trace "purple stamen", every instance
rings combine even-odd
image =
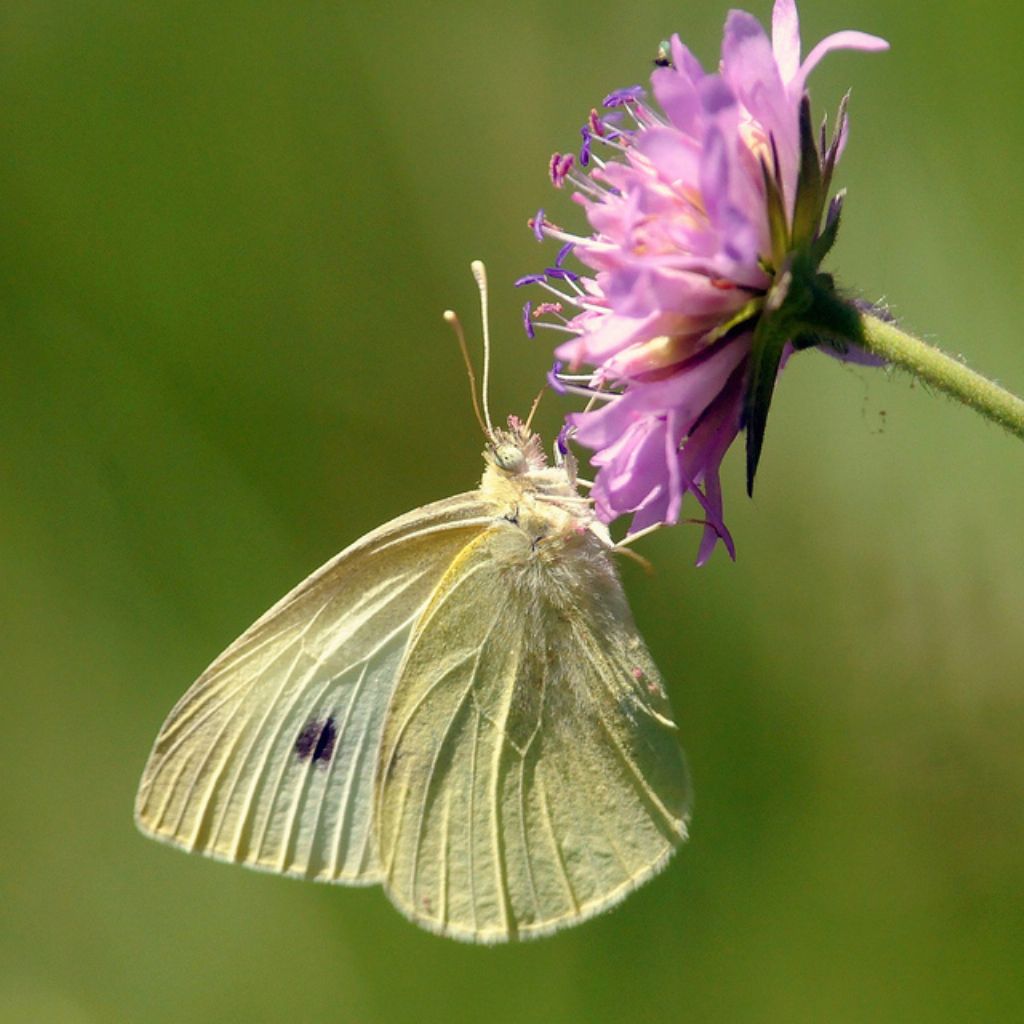
[[[567,424],[563,424],[556,438],[556,444],[559,451],[563,457],[569,452],[568,440],[573,429]],[[556,362],[554,367],[560,367],[561,364]],[[553,372],[556,372],[553,367]]]
[[[566,389],[560,379],[559,374],[563,364],[556,360],[547,374],[547,379],[550,387],[560,394],[566,394]]]
[[[612,91],[603,101],[604,108],[611,108],[625,106],[632,102],[638,101],[644,96],[645,92],[644,88],[640,85],[637,85]]]
[[[592,133],[588,127],[584,126],[580,130],[583,141],[579,151],[579,162],[581,166],[588,166],[590,161]]]
[[[562,267],[564,261],[574,248],[574,243],[568,242],[560,249],[554,264],[557,267]]]
[[[524,305],[522,314],[523,320],[523,326],[527,337],[531,339],[535,338],[535,331],[533,325],[531,314],[532,310],[532,301],[528,300]]]
[[[549,175],[553,185],[557,188],[561,188],[564,184],[565,180],[575,163],[575,155],[571,153],[562,154],[554,153],[549,163]]]
[[[542,242],[544,239],[543,231],[545,220],[545,212],[542,207],[537,213],[530,223],[533,230],[534,235],[538,242]]]
[[[532,284],[540,284],[545,283],[545,277],[541,274],[525,275],[514,282],[514,287],[520,287]]]
[[[579,280],[579,275],[572,271],[562,267],[555,266],[546,268],[545,273],[547,277],[554,279],[574,282]]]

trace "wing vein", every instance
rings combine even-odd
[[[450,839],[449,835],[451,806],[451,791],[446,789],[443,803],[440,852],[439,877],[440,890],[439,897],[439,922],[442,928],[447,924],[449,917],[449,860],[450,852],[449,845]]]
[[[540,906],[537,894],[533,863],[533,852],[527,832],[526,779],[527,758],[531,756],[530,752],[543,715],[546,689],[546,674],[542,673],[540,682],[541,692],[538,702],[538,715],[537,722],[520,758],[518,776],[520,840],[522,845],[530,896],[534,909],[535,919],[540,917]]]
[[[600,702],[595,701],[598,721],[612,748],[634,783],[634,787],[648,806],[656,810],[677,840],[680,837],[676,820],[647,781],[639,768],[623,746],[620,740],[609,723],[605,709]],[[606,658],[602,656],[598,665],[595,661],[596,674],[605,689],[617,703],[620,695],[613,684],[609,682],[608,673],[610,667]]]
[[[369,728],[364,728],[359,736],[356,751],[349,769],[340,803],[340,810],[330,848],[331,877],[335,878],[340,876],[339,857],[343,832],[348,820],[351,803],[351,795],[356,776],[355,766],[360,761],[369,732]],[[342,750],[343,744],[355,705],[369,669],[369,661],[366,661],[355,686],[342,725],[335,743],[335,750]],[[323,804],[323,797],[318,808],[314,830],[318,828]],[[336,758],[332,763],[332,769],[337,762]],[[328,792],[325,786],[324,799]],[[363,866],[361,857],[360,867]]]
[[[515,660],[507,670],[507,681],[505,685],[505,697],[499,726],[495,723],[495,746],[491,768],[491,840],[493,849],[496,889],[498,894],[504,931],[511,933],[515,928],[511,913],[506,862],[506,853],[502,839],[501,774],[502,764],[511,745],[507,730],[521,664],[518,649],[512,648],[510,652]]]
[[[474,689],[482,653],[498,620],[497,616],[474,654],[474,663],[469,682],[445,725],[437,742],[423,789],[423,795],[416,821],[416,842],[413,860],[411,890],[414,894],[419,868],[419,860],[427,814],[427,806],[429,802],[438,763],[448,741],[455,722],[463,710],[466,701]],[[470,832],[472,832],[472,797],[475,775],[475,770],[471,777],[469,798],[470,818]],[[422,699],[409,713],[398,736],[412,719],[418,707],[422,705]],[[451,670],[430,687],[424,698],[441,684],[449,674]],[[475,717],[473,758],[475,764],[475,747],[479,713]],[[399,739],[396,740],[391,759],[398,750]],[[455,664],[463,664],[470,655]],[[473,875],[471,858],[470,867],[471,880]]]
[[[293,848],[298,853],[295,825],[300,805],[310,789],[310,780],[314,778],[315,762],[311,756],[304,764],[304,769],[294,785],[294,795],[288,813],[286,827],[282,830],[278,866],[278,870],[285,872],[289,855]],[[344,729],[350,718],[351,712],[367,670],[368,662],[364,662],[363,670],[351,692],[342,727],[338,729],[335,739],[334,750],[341,750]],[[313,702],[308,702],[308,708],[315,713],[315,709],[322,706],[326,694],[343,676],[328,676]],[[314,842],[324,796],[328,790],[326,777],[311,829],[310,851]],[[268,807],[268,814],[256,855],[258,861],[273,808]],[[332,758],[323,775],[327,776],[334,771],[338,759]],[[279,790],[283,767],[275,789],[275,795]],[[281,762],[287,766],[287,752]],[[307,857],[306,872],[309,867]]]
[[[479,927],[477,911],[477,896],[475,856],[475,806],[476,770],[479,738],[480,714],[478,709],[473,717],[473,729],[470,768],[470,783],[468,797],[468,856],[471,918],[474,933],[479,932]],[[474,680],[469,687],[471,692],[475,682],[475,671]]]
[[[580,905],[573,888],[572,883],[565,864],[563,856],[551,818],[547,794],[543,779],[540,775],[535,774],[535,783],[543,815],[543,821],[547,835],[555,854],[555,859],[565,886],[567,895],[577,917],[580,912]]]
[[[271,753],[281,739],[282,731],[314,675],[338,648],[338,643],[314,659],[303,680],[295,685],[294,692],[286,711],[279,715],[278,722],[269,741],[264,740],[265,755],[259,760],[259,766],[252,779],[239,814],[234,841],[234,858],[237,859],[258,791],[264,779]],[[241,761],[230,791],[232,797],[242,773],[242,767],[251,755],[258,737],[262,737],[272,711],[276,710],[289,682],[290,671],[260,723]],[[274,790],[269,796],[267,812],[255,845],[255,858],[259,859],[271,820],[272,806],[288,763],[288,757],[286,753],[281,759]],[[371,660],[403,627],[399,627],[384,638],[361,660],[340,668],[332,678],[336,681],[360,664]],[[292,667],[293,672],[302,651],[298,651]],[[381,606],[381,611],[390,604],[390,599]],[[399,596],[406,590],[404,586],[395,596]]]
[[[223,737],[244,707],[244,703],[240,702],[230,709],[213,742],[209,744],[187,789],[176,831],[180,831],[182,821],[194,795],[198,795],[200,804],[194,811],[195,818],[190,844],[195,848],[204,829],[210,824],[207,819],[211,802],[244,729],[238,730],[213,772],[212,776],[206,780],[203,789],[197,793],[197,784]],[[215,843],[228,808],[233,786],[224,805],[216,830],[211,829],[211,840]],[[292,659],[292,664],[284,676],[284,681],[274,701],[278,700],[297,661],[297,653]],[[250,742],[250,748],[256,737],[259,731]],[[246,720],[251,720],[251,713]],[[266,713],[270,712],[271,704]]]
[[[473,653],[469,652],[457,660],[442,673],[435,682],[431,684],[406,713],[395,733],[395,737],[388,752],[389,756],[387,765],[383,765],[382,777],[389,775],[394,765],[394,760],[408,727],[419,711],[422,706],[458,667],[473,657]],[[418,622],[416,630],[417,635],[421,634],[426,627],[426,623]],[[471,573],[475,573],[479,569],[473,568],[455,586],[461,585]]]

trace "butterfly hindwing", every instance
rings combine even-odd
[[[255,867],[321,880],[361,884],[379,880],[378,861],[371,831],[372,789],[381,731],[399,665],[418,616],[453,560],[491,521],[490,509],[474,493],[427,505],[374,531],[327,563],[269,610],[209,667],[180,700],[161,729],[144,772],[136,803],[136,821],[145,832],[184,848]]]
[[[459,938],[486,942],[542,934],[586,918],[615,903],[662,866],[685,835],[690,785],[660,678],[633,623],[607,551],[587,532],[551,559],[517,526],[499,521],[464,550],[446,574],[412,634],[383,732],[376,811],[384,886],[397,906],[421,925]]]

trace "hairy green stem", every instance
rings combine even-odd
[[[861,314],[862,344],[865,349],[892,364],[907,370],[930,385],[961,402],[1024,439],[1024,400],[965,366],[956,359],[933,346],[872,315]]]

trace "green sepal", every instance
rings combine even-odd
[[[841,190],[833,198],[829,206],[824,227],[819,235],[811,244],[811,258],[814,265],[819,265],[831,249],[837,237],[843,203],[845,198],[845,190]]]
[[[746,471],[748,495],[752,495],[755,476],[762,449],[768,413],[782,355],[788,338],[783,318],[777,315],[767,315],[761,317],[755,330],[750,357],[740,426],[746,431]]]
[[[851,344],[863,345],[861,317],[852,304],[838,295],[832,276],[817,269],[836,241],[845,192],[838,193],[830,202],[822,224],[825,205],[845,126],[848,96],[842,99],[830,142],[826,137],[826,124],[821,125],[819,142],[811,125],[810,102],[805,93],[799,109],[800,160],[791,223],[780,181],[778,153],[771,139],[771,158],[761,157],[760,164],[764,183],[771,252],[770,264],[762,255],[761,266],[774,280],[766,295],[750,301],[713,335],[715,341],[757,318],[748,365],[740,426],[746,431],[747,491],[751,494],[763,445],[768,414],[782,357],[788,342],[795,351],[825,345],[845,354]]]
[[[826,146],[825,137],[826,126],[823,122],[821,134],[822,170],[822,196],[826,195],[830,187],[835,165],[838,159],[840,142],[843,136],[848,118],[847,112],[849,103],[850,93],[848,92],[843,96],[838,109],[831,142]]]
[[[861,344],[862,321],[856,307],[838,295],[832,275],[815,270],[816,263],[808,246],[791,254],[787,264],[779,274],[764,300],[764,310],[754,331],[740,426],[746,431],[747,491],[751,495],[764,441],[767,420],[779,367],[787,341],[799,350],[826,344],[840,352],[845,351],[850,343]]]
[[[765,190],[765,195],[772,256],[772,262],[776,268],[780,265],[789,249],[789,229],[784,198],[776,174],[762,156],[760,162]]]
[[[811,119],[809,98],[805,94],[801,102],[799,115],[800,149],[801,153],[794,208],[792,232],[792,247],[797,248],[812,242],[819,225],[824,201],[824,196],[821,163],[815,140],[815,134],[811,124]]]
[[[708,332],[707,337],[708,344],[716,342],[728,335],[733,334],[745,327],[753,320],[759,316],[765,304],[765,296],[756,296],[743,305],[737,312]]]

